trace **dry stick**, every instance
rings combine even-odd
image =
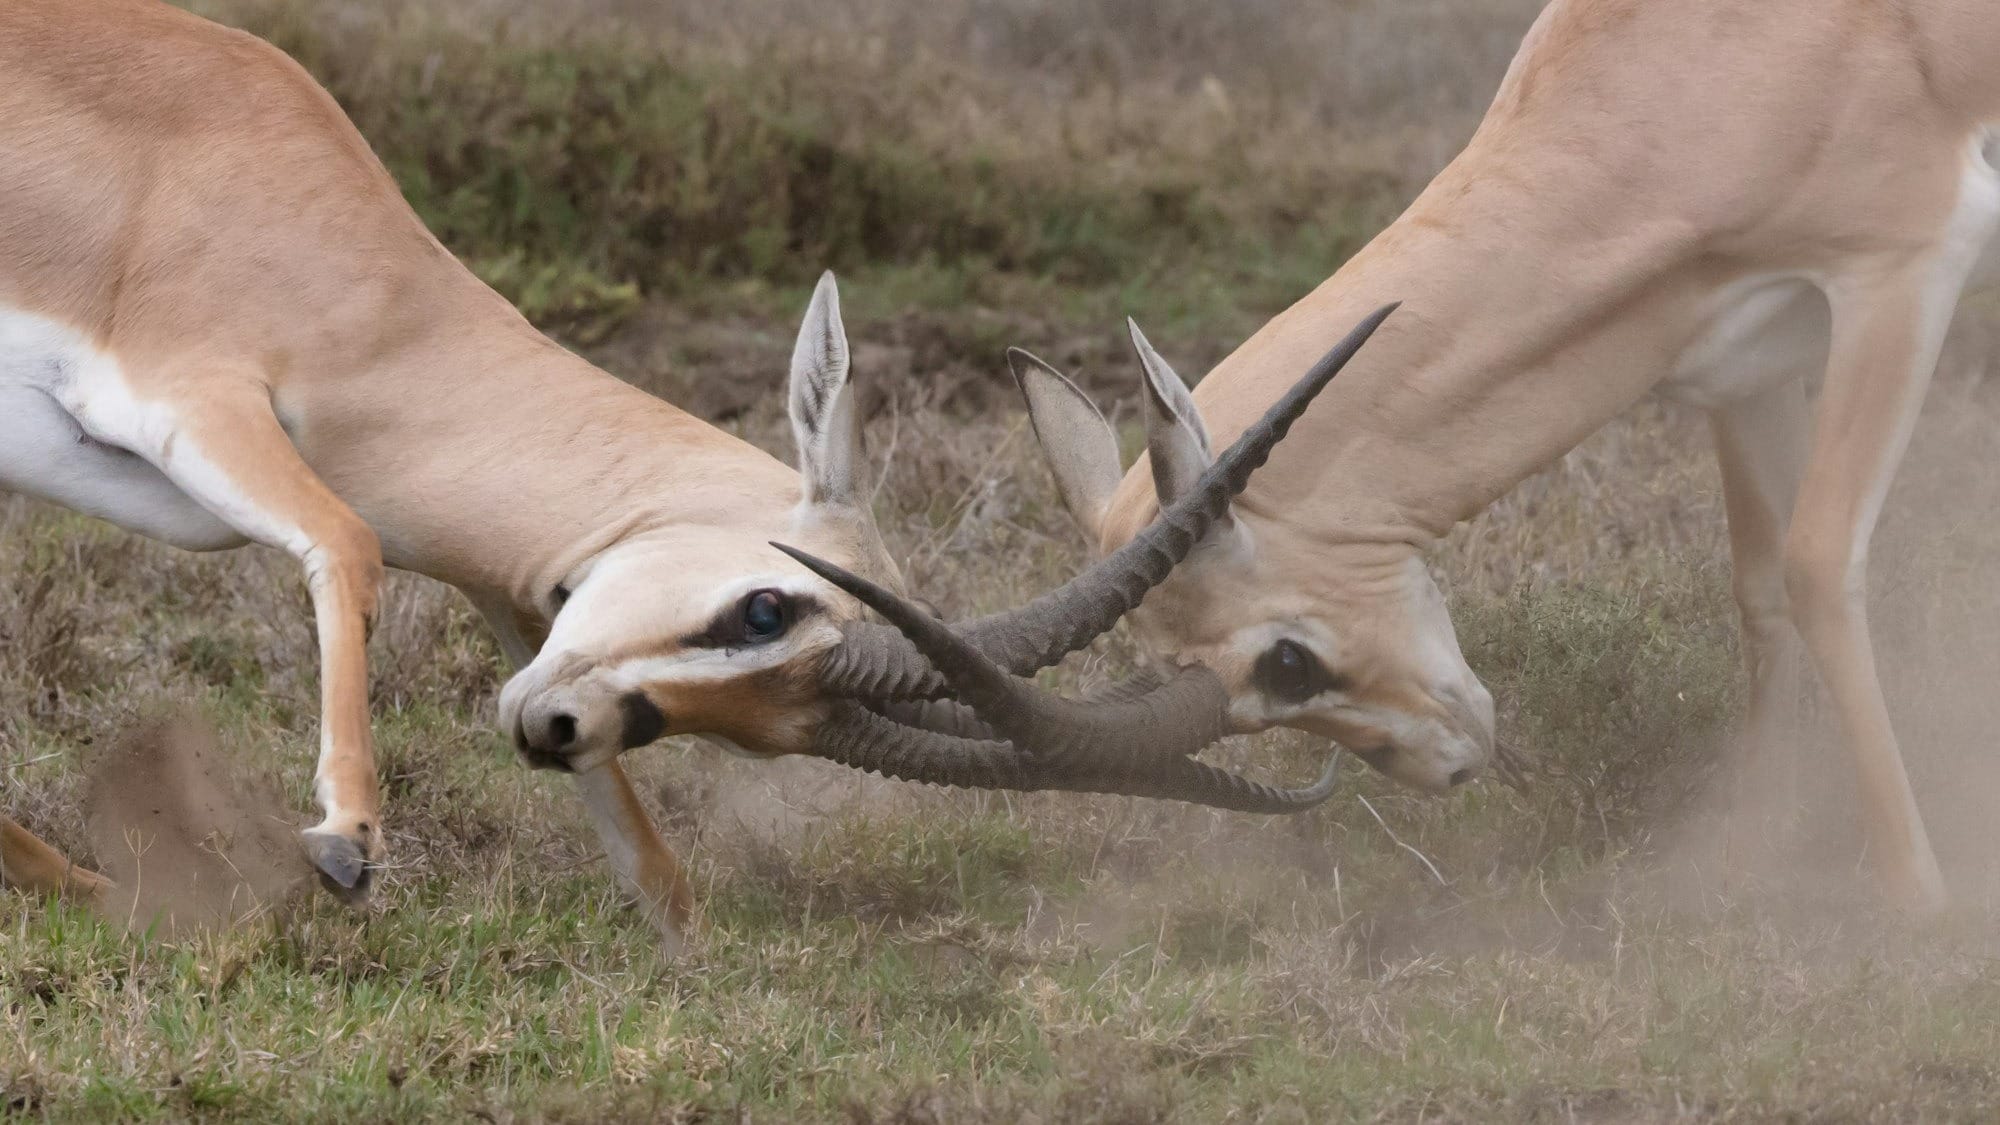
[[[1386,823],[1365,796],[1357,794],[1357,798],[1395,844],[1415,856],[1429,871],[1441,886],[1450,886],[1449,882],[1422,852],[1401,840]]]
[[[890,434],[885,453],[875,461],[882,467],[876,474],[874,485],[870,492],[868,504],[868,510],[872,513],[878,500],[890,477],[886,466],[893,465],[900,446],[900,436],[902,413],[899,404],[892,403],[890,410]]]
[[[982,474],[975,478],[953,503],[942,526],[932,530],[910,553],[910,558],[915,561],[919,554],[929,553],[933,561],[947,544],[959,533],[972,508],[982,494],[989,493],[1000,477]],[[996,463],[1005,455],[1010,453],[1025,431],[1026,424],[1025,419],[1015,422],[991,455],[991,463]]]

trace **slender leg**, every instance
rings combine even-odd
[[[650,819],[621,764],[615,760],[575,779],[610,863],[622,885],[635,896],[648,921],[657,929],[666,953],[679,953],[691,915],[693,895],[680,862]],[[535,645],[528,637],[533,626],[519,620],[512,609],[503,605],[474,602],[494,632],[510,665],[517,670],[533,660]]]
[[[1789,380],[1754,397],[1715,411],[1711,418],[1721,472],[1731,546],[1734,593],[1740,613],[1744,655],[1752,693],[1744,731],[1745,768],[1736,783],[1751,790],[1742,794],[1741,808],[1793,817],[1798,805],[1798,719],[1804,691],[1802,652],[1789,615],[1783,559],[1785,535],[1806,457],[1810,418],[1803,380]]]
[[[669,954],[678,953],[691,915],[693,895],[680,862],[658,834],[621,765],[617,760],[575,778],[611,864],[623,884],[635,894],[647,917],[661,935],[663,947]]]
[[[287,551],[303,564],[314,609],[321,661],[322,723],[314,792],[325,818],[303,834],[309,854],[329,889],[357,905],[366,898],[382,846],[368,698],[367,633],[377,608],[383,566],[376,534],[323,483],[303,461],[274,414],[268,388],[256,370],[220,363],[156,373],[146,382],[178,391],[162,400],[140,399],[130,413],[144,425],[123,425],[105,435],[149,459],[183,491],[248,539]]]
[[[105,877],[77,866],[53,848],[8,818],[0,816],[0,879],[15,887],[36,894],[54,893],[93,904],[100,903],[113,884]]]
[[[1935,910],[1946,900],[1942,879],[1913,797],[1878,679],[1866,611],[1867,547],[1896,468],[1909,440],[1971,255],[1955,246],[1927,260],[1844,280],[1828,289],[1833,318],[1832,348],[1811,450],[1785,546],[1785,576],[1791,611],[1833,703],[1859,774],[1859,789],[1874,863],[1892,898],[1915,911]],[[1989,209],[1974,241],[1981,244],[1991,229]]]

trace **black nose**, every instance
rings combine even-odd
[[[1476,774],[1475,770],[1469,767],[1458,769],[1450,774],[1448,780],[1450,786],[1456,787],[1472,779]]]
[[[574,742],[577,734],[577,720],[567,713],[557,713],[548,718],[546,736],[542,743],[542,748],[546,750],[561,750]]]
[[[537,721],[524,719],[515,731],[515,741],[518,752],[532,768],[575,772],[564,751],[577,739],[578,725],[575,717],[566,713],[556,713],[543,720]]]

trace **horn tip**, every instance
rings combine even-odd
[[[803,550],[778,541],[766,541],[770,546],[822,577],[833,579],[829,571],[837,571],[841,569]]]

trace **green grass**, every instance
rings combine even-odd
[[[875,784],[817,808],[812,797],[852,780],[815,763],[779,770],[680,746],[635,762],[697,877],[705,927],[686,958],[663,959],[646,924],[622,904],[562,778],[524,771],[483,719],[498,670],[467,609],[427,584],[399,578],[377,650],[380,759],[397,863],[365,918],[317,894],[234,932],[162,939],[49,903],[0,898],[0,1103],[32,1119],[702,1119],[895,1121],[1329,1119],[1557,1120],[1718,1119],[1975,1117],[1999,1099],[2000,991],[1985,912],[1919,932],[1868,911],[1857,884],[1825,904],[1725,893],[1690,901],[1663,884],[1653,836],[1703,774],[1737,694],[1726,593],[1717,573],[1701,570],[1647,587],[1553,586],[1459,600],[1468,656],[1511,706],[1507,733],[1535,748],[1538,779],[1520,793],[1488,785],[1426,801],[1356,772],[1351,793],[1299,820],[1234,817],[1144,801],[952,794]],[[311,639],[287,562],[265,555],[193,558],[111,534],[72,516],[15,506],[4,543],[10,573],[51,588],[31,612],[76,640],[79,655],[11,668],[0,687],[57,681],[65,723],[11,726],[17,750],[57,755],[9,773],[9,810],[77,848],[73,783],[80,758],[147,705],[113,693],[190,701],[215,720],[244,771],[278,773],[302,807],[312,727]],[[800,810],[772,828],[731,813],[768,783]],[[1290,739],[1230,752],[1305,767]]]

